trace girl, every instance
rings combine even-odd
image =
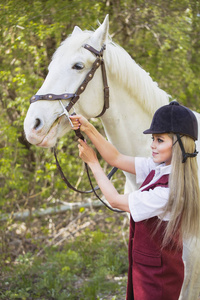
[[[120,195],[105,175],[99,163],[95,152],[83,141],[79,139],[79,154],[82,160],[89,165],[104,196],[113,208],[117,208],[130,213],[129,262],[127,293],[126,300],[178,300],[184,277],[184,267],[182,259],[182,239],[194,236],[198,236],[200,227],[200,203],[195,144],[198,134],[198,126],[196,118],[192,111],[173,100],[169,105],[162,106],[155,113],[150,128],[143,133],[152,135],[152,158],[131,157],[122,154],[111,144],[81,115],[71,116],[75,131],[78,127],[86,134],[102,156],[111,166],[115,166],[124,171],[135,174],[137,183],[143,183],[138,191],[128,194]]]

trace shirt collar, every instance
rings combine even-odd
[[[158,164],[155,168],[155,173],[156,175],[160,175],[161,176],[166,175],[171,173],[171,165],[167,165],[164,163],[160,163],[162,164]]]

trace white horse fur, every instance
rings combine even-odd
[[[169,103],[170,97],[167,93],[160,89],[156,83],[152,81],[151,77],[133,60],[125,50],[112,42],[108,34],[109,22],[108,15],[96,31],[82,31],[79,27],[75,27],[72,34],[62,43],[55,53],[49,66],[49,72],[42,86],[37,93],[39,95],[51,93],[53,94],[74,93],[84,79],[96,57],[90,52],[81,46],[87,43],[99,51],[104,43],[107,49],[104,52],[104,57],[110,91],[110,107],[101,118],[105,133],[109,141],[116,146],[119,151],[125,154],[135,156],[150,156],[150,143],[151,137],[142,134],[143,130],[149,128],[155,110],[161,106]],[[70,126],[66,116],[58,117],[62,112],[62,108],[59,101],[47,101],[45,100],[32,103],[29,108],[24,123],[24,128],[27,140],[32,144],[42,147],[51,147],[55,145],[56,141],[70,130]],[[200,289],[200,242],[192,240],[184,242],[184,249],[183,258],[186,267],[185,278],[181,295],[179,300],[197,300]],[[96,116],[102,111],[103,103],[103,87],[101,71],[99,67],[94,77],[80,97],[75,106],[75,111],[89,119]],[[134,177],[126,172],[126,183],[125,190],[130,192],[136,188]],[[72,68],[76,63],[82,63],[84,67],[82,70],[76,70]],[[200,118],[199,114],[195,113],[199,122]],[[62,101],[66,106],[68,101]],[[200,150],[198,143],[197,150]]]

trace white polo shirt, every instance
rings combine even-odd
[[[163,212],[163,209],[168,201],[169,195],[169,187],[162,187],[158,186],[152,190],[140,192],[144,189],[155,182],[164,175],[170,174],[171,170],[171,165],[165,165],[165,163],[159,164],[154,163],[152,158],[135,157],[136,182],[139,184],[142,184],[150,172],[150,171],[155,170],[155,174],[153,178],[150,183],[144,186],[140,189],[134,192],[130,193],[128,199],[129,203],[129,207],[131,215],[134,221],[137,222],[141,221],[157,216],[159,217]],[[168,213],[163,220],[168,221],[170,217],[170,213]]]

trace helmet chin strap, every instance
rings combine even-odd
[[[182,142],[181,139],[183,136],[184,135],[179,136],[181,135],[177,134],[176,133],[177,139],[173,145],[173,147],[178,140],[178,144],[179,143],[181,149],[183,158],[182,163],[185,163],[188,157],[196,157],[198,153],[195,148],[195,152],[193,153],[186,153]]]

